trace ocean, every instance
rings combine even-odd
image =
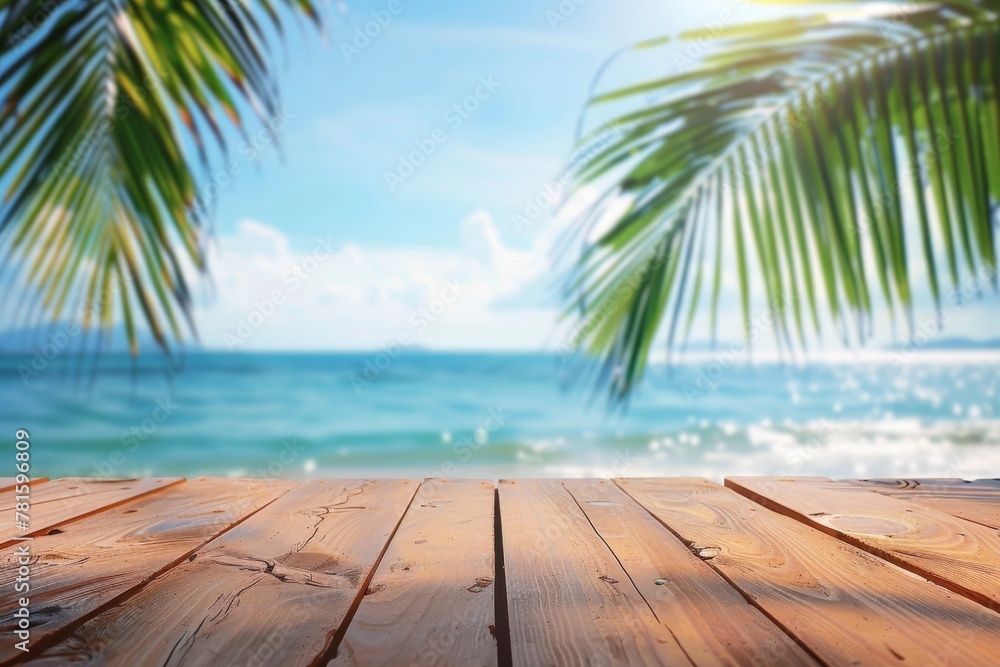
[[[135,363],[125,355],[108,354],[96,361],[69,356],[46,361],[13,355],[0,358],[0,424],[11,444],[18,428],[30,431],[33,476],[174,476],[223,475],[304,479],[315,477],[449,477],[702,476],[717,480],[727,475],[818,475],[834,477],[987,477],[1000,472],[1000,361],[995,356],[970,354],[956,359],[853,361],[796,365],[772,362],[729,366],[710,356],[672,366],[653,366],[626,410],[611,408],[591,384],[569,384],[556,357],[542,354],[445,354],[409,351],[394,359],[373,354],[188,354],[174,373],[165,372],[162,358],[150,353]]]

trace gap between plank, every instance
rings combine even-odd
[[[37,641],[37,646],[33,644],[32,649],[40,653],[68,639],[79,627],[108,610],[124,603],[137,594],[157,578],[186,561],[201,548],[242,523],[280,498],[291,489],[287,489],[275,496],[272,500],[265,503],[255,510],[243,516],[176,559],[147,577],[135,586],[66,624],[63,628],[44,638]],[[16,659],[4,664],[21,664],[32,658],[27,657]],[[183,477],[179,482],[160,488],[169,488],[187,482]],[[143,498],[161,489],[155,489],[131,500]],[[118,503],[117,506],[125,503]]]
[[[746,600],[748,604],[754,607],[773,623],[820,665],[824,667],[832,667],[818,655],[802,640],[798,636],[771,614],[716,566],[709,561],[703,561],[707,565]],[[646,507],[615,480],[611,481],[641,507],[660,524],[680,541],[697,557],[698,555],[691,547],[691,543],[681,537],[678,533]]]
[[[504,556],[503,549],[502,526],[499,495],[499,489],[494,487],[494,580],[494,597],[495,607],[494,618],[495,636],[497,647],[498,667],[512,667],[512,651]]]
[[[408,512],[423,482],[416,485],[409,501],[392,529],[381,550],[375,559],[366,577],[361,583],[358,593],[338,627],[332,633],[332,639],[326,649],[310,663],[308,667],[322,667],[336,658],[339,647],[345,636],[348,628],[361,604],[384,556],[396,534],[404,518]]]
[[[118,507],[126,503],[146,497],[150,495],[186,482],[187,478],[181,477],[172,482],[151,488],[144,492],[115,501],[110,504],[92,509],[84,513],[70,517],[32,532],[24,533],[20,537],[38,537],[43,536],[52,530]],[[12,538],[5,542],[0,537],[0,548],[6,548],[15,544],[18,541]],[[73,497],[66,497],[52,500],[65,502]],[[120,481],[133,481],[132,479],[124,479],[120,480],[110,480],[115,482]],[[134,478],[134,481],[143,481],[141,478]],[[163,478],[150,478],[154,480]],[[61,478],[57,481],[68,478]]]
[[[696,664],[676,636],[671,628],[661,621],[653,608],[643,595],[636,585],[631,575],[620,560],[618,556],[597,529],[577,498],[573,494],[564,484],[560,483],[563,489],[568,493],[583,515],[594,532],[602,542],[615,559],[621,569],[629,579],[631,585],[653,615],[654,619],[667,630],[691,665],[696,667]]]
[[[978,591],[967,588],[936,573],[909,562],[887,551],[844,532],[828,527],[747,488],[727,478],[724,483],[726,487],[753,502],[777,513],[790,518],[808,527],[828,535],[842,542],[872,555],[910,575],[916,576],[971,601],[981,605],[994,612],[1000,613],[1000,604]],[[868,493],[878,493],[870,490],[851,487],[859,492]],[[957,521],[966,520],[956,516]]]

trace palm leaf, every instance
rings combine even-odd
[[[248,106],[263,120],[278,113],[279,99],[269,62],[268,35],[281,31],[281,17],[269,0],[162,2],[154,0],[64,0],[43,5],[35,0],[0,0],[0,183],[3,266],[11,283],[23,289],[21,316],[26,320],[69,318],[84,327],[110,328],[117,316],[123,322],[132,352],[137,355],[140,325],[147,328],[160,348],[166,352],[195,332],[191,314],[191,273],[205,270],[205,223],[203,207],[196,206],[198,168],[187,157],[186,144],[196,148],[202,173],[207,173],[214,145],[226,150],[223,116],[241,133],[245,124],[239,106]],[[285,13],[301,13],[320,23],[313,0],[284,0]]]
[[[567,282],[568,316],[578,321],[572,347],[599,358],[611,400],[625,400],[641,377],[657,335],[665,331],[668,351],[689,335],[698,311],[708,303],[713,338],[717,336],[723,263],[734,262],[743,320],[723,333],[753,341],[755,316],[766,315],[781,350],[800,349],[831,324],[846,343],[864,343],[871,335],[879,303],[914,327],[914,275],[919,261],[926,267],[927,287],[938,308],[958,295],[965,276],[995,275],[996,241],[993,220],[1000,204],[1000,0],[967,0],[907,4],[876,13],[855,2],[853,14],[823,14],[724,28],[711,50],[688,70],[595,95],[589,108],[627,106],[610,117],[621,137],[576,170],[577,186],[599,187],[603,193],[571,232],[582,248]],[[755,285],[766,302],[766,311],[754,313]],[[603,132],[603,122],[580,142],[585,146]],[[653,48],[671,42],[664,38],[635,48]]]

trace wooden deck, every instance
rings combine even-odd
[[[1000,661],[1000,480],[840,480],[798,478],[729,478],[724,486],[700,479],[541,480],[410,480],[320,480],[303,483],[228,478],[42,481],[31,486],[30,541],[14,530],[11,480],[0,480],[2,510],[0,663],[154,665],[658,665],[999,665]],[[16,582],[22,550],[30,549],[30,655],[17,650]]]

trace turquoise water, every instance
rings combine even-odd
[[[477,477],[531,476],[698,475],[718,479],[727,474],[814,474],[834,476],[995,476],[1000,469],[1000,362],[990,357],[959,362],[822,364],[802,367],[768,364],[725,367],[711,361],[653,368],[626,413],[608,412],[601,396],[593,400],[584,388],[568,390],[557,360],[545,355],[441,354],[411,352],[389,361],[365,354],[196,354],[187,356],[180,371],[167,375],[155,354],[142,359],[137,366],[124,356],[104,356],[96,371],[76,358],[56,359],[29,373],[31,358],[2,357],[0,424],[8,441],[18,427],[30,430],[35,476],[230,475],[301,478],[354,475]]]

